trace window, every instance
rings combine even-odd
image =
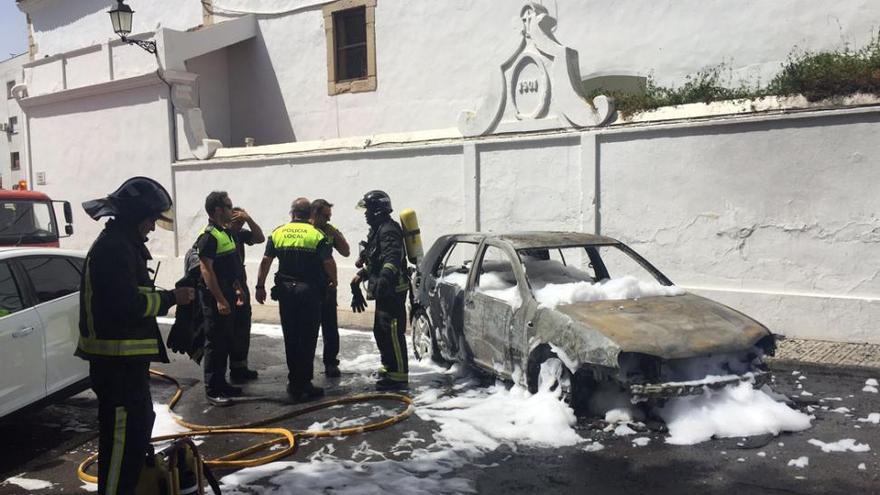
[[[20,170],[20,156],[19,152],[13,152],[11,153],[10,154],[10,159],[11,169],[12,171],[16,171]]]
[[[11,81],[7,81],[6,85],[7,93],[7,99],[12,99],[14,98],[12,90],[16,84],[17,83],[13,80]]]
[[[348,92],[374,91],[376,87],[375,38],[375,10],[376,0],[339,0],[328,5],[323,8],[328,60],[328,93],[332,95]]]
[[[22,259],[22,263],[32,282],[40,304],[78,291],[80,284],[80,274],[74,265],[64,257],[32,257]]]
[[[518,305],[519,297],[516,278],[511,260],[507,253],[500,248],[493,246],[488,246],[481,260],[479,276],[477,283],[477,291],[492,297],[506,301],[514,305]]]
[[[440,281],[459,286],[463,289],[466,288],[468,276],[474,258],[476,253],[477,244],[465,242],[457,242],[452,245],[447,252],[442,263],[438,265],[435,274]]]
[[[7,263],[0,263],[0,318],[19,311],[24,307],[18,286]]]
[[[15,133],[18,131],[16,131],[18,120],[16,116],[11,116],[8,120],[8,132],[10,135]]]

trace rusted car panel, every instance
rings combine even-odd
[[[548,308],[539,304],[520,253],[561,248],[583,249],[590,254],[589,267],[595,270],[594,263],[606,269],[591,247],[614,247],[630,256],[662,286],[672,286],[668,278],[626,246],[612,238],[572,232],[527,232],[506,234],[471,233],[444,236],[437,240],[421,262],[416,279],[413,340],[417,355],[429,355],[437,359],[469,363],[507,379],[523,374],[532,389],[539,362],[553,355],[563,359],[572,376],[589,381],[613,381],[630,392],[634,400],[663,398],[700,393],[705,389],[745,380],[757,385],[766,381],[761,356],[775,347],[774,337],[763,325],[730,308],[693,294],[567,303]],[[490,261],[482,259],[490,247],[506,254],[510,270],[505,276],[519,296],[515,302],[501,300],[478,289],[478,279],[491,271]],[[452,262],[450,253],[463,244],[472,247],[473,258]],[[706,375],[718,375],[707,381],[682,381],[683,371],[693,368]]]
[[[693,294],[673,297],[653,297],[636,300],[618,300],[581,303],[559,306],[556,310],[585,325],[602,333],[619,346],[622,351],[643,353],[666,359],[675,359],[710,354],[733,352],[751,347],[768,334],[766,329],[751,319],[727,307]]]

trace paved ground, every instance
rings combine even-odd
[[[355,436],[302,442],[293,457],[273,474],[251,475],[241,493],[286,493],[333,492],[355,482],[366,493],[452,493],[468,491],[483,493],[638,493],[823,494],[880,493],[880,425],[857,420],[880,410],[880,395],[861,391],[867,378],[880,378],[878,369],[794,363],[790,358],[805,348],[808,355],[824,356],[815,347],[788,347],[791,341],[782,345],[781,357],[773,363],[776,390],[795,398],[797,408],[814,415],[813,427],[801,433],[714,440],[688,447],[668,446],[663,432],[646,431],[624,438],[605,431],[603,422],[582,418],[576,430],[585,442],[569,447],[502,446],[449,456],[453,445],[435,441],[441,429],[436,422],[415,416],[389,429]],[[76,464],[96,448],[95,398],[87,392],[45,409],[1,422],[0,493],[84,493],[84,486],[75,476]],[[205,405],[197,366],[179,357],[161,369],[179,377],[187,392],[177,412],[198,423],[225,424],[267,416],[293,408],[284,397],[283,351],[278,338],[254,336],[251,362],[264,373],[260,381],[248,387],[249,394],[268,397],[264,400],[219,410]],[[343,340],[343,360],[351,365],[342,379],[326,382],[330,396],[343,396],[369,389],[370,379],[362,364],[375,358],[370,334],[351,332]],[[413,376],[413,394],[435,389],[445,396],[462,399],[484,393],[487,383],[462,382],[460,378],[428,369]],[[361,415],[384,417],[400,408],[391,402],[324,411],[284,423],[288,428],[307,429],[314,423],[333,424]],[[826,453],[808,442],[811,438],[831,443],[848,437],[872,447],[869,452]],[[244,446],[249,439],[231,437],[207,442],[203,448],[210,457]],[[29,492],[5,480],[13,476],[51,482],[52,487]],[[153,388],[155,401],[167,399],[174,390],[158,381]],[[789,460],[809,456],[809,465],[802,469],[788,465]],[[589,451],[584,445],[603,444],[603,450]],[[647,438],[645,447],[632,442],[636,437]]]

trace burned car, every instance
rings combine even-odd
[[[560,232],[531,232],[505,234],[479,233],[447,235],[437,240],[421,261],[414,284],[413,341],[416,357],[467,363],[504,379],[521,380],[534,393],[545,379],[540,370],[545,363],[552,363],[558,371],[553,378],[569,398],[586,398],[597,386],[611,383],[629,393],[635,402],[702,393],[706,387],[719,387],[747,380],[760,386],[769,378],[762,358],[775,351],[775,336],[763,325],[734,309],[682,290],[631,248],[612,238],[582,233]]]

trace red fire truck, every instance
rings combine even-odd
[[[59,247],[59,238],[73,235],[71,204],[67,201],[58,201],[50,199],[46,194],[35,191],[29,191],[24,188],[17,190],[8,190],[0,189],[0,246],[26,246]],[[56,202],[62,205],[65,224],[64,233],[61,235],[55,212]]]

